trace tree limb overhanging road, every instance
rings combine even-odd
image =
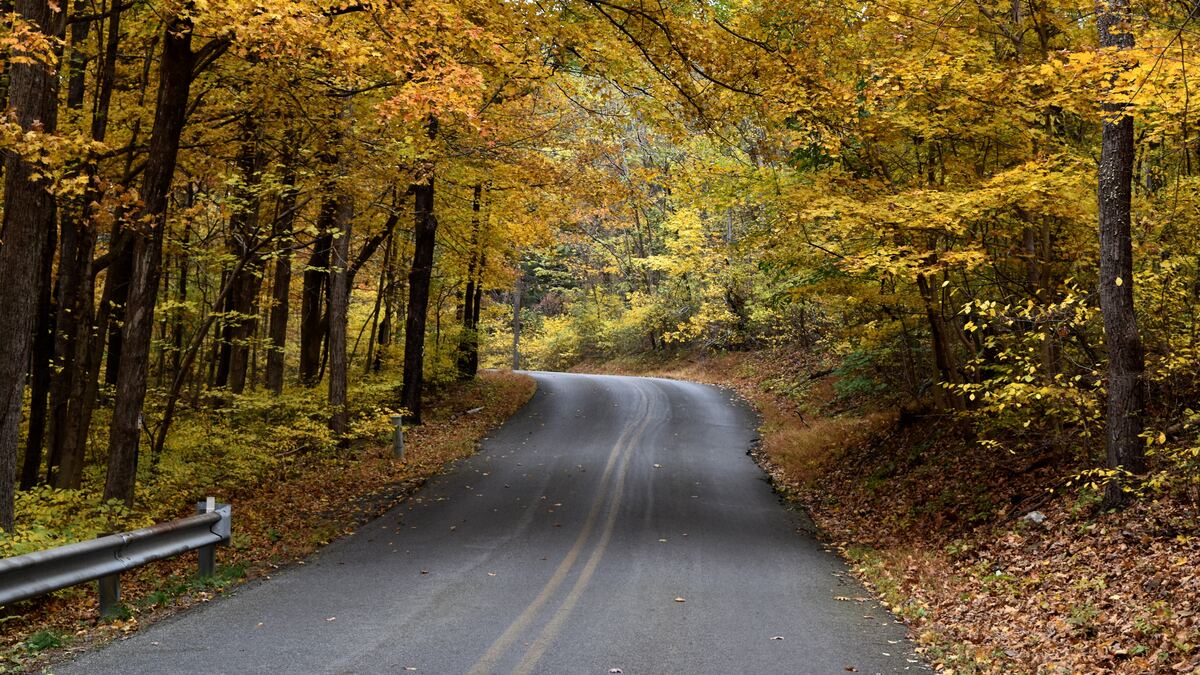
[[[902,627],[849,576],[841,562],[812,539],[799,515],[785,508],[746,452],[755,438],[755,419],[746,406],[719,388],[662,379],[535,373],[539,388],[533,400],[484,444],[482,450],[390,512],[323,550],[307,563],[148,628],[133,636],[53,669],[57,673],[347,673],[409,672],[445,674],[526,673],[867,673],[921,670]]]

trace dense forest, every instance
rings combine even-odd
[[[334,447],[394,409],[420,424],[423,393],[494,364],[557,368],[621,354],[682,349],[743,350],[793,343],[833,356],[842,386],[872,393],[910,411],[953,413],[974,421],[979,442],[1001,454],[1060,449],[1096,459],[1081,479],[1104,487],[1109,506],[1151,489],[1197,494],[1196,398],[1200,141],[1190,115],[1194,6],[1181,3],[970,2],[781,3],[437,0],[429,3],[383,2],[14,0],[5,23],[3,212],[0,299],[7,320],[0,346],[0,528],[21,531],[23,497],[50,487],[127,506],[164,476],[160,459],[200,443],[203,431],[180,420],[299,395],[312,434]],[[355,383],[374,383],[392,409],[351,410],[346,398]]]

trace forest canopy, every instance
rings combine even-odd
[[[438,0],[426,3],[247,0],[13,0],[3,31],[3,229],[0,233],[0,302],[7,319],[0,350],[0,528],[18,527],[17,496],[44,484],[129,506],[160,477],[158,457],[190,443],[174,424],[188,415],[269,397],[301,396],[325,443],[336,448],[386,412],[421,423],[422,394],[491,365],[561,368],[623,354],[687,349],[748,350],[789,343],[826,354],[847,388],[907,409],[966,417],[996,453],[1024,453],[1051,447],[1091,458],[1111,506],[1144,489],[1196,490],[1197,306],[1200,148],[1190,112],[1194,7],[1178,3],[976,2],[715,2]],[[356,382],[397,382],[386,409],[350,410],[347,391]]]

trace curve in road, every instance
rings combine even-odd
[[[214,602],[151,626],[135,635],[55,668],[56,673],[513,673],[886,673],[922,670],[900,625],[849,577],[842,563],[809,535],[800,516],[783,506],[746,452],[755,437],[755,418],[742,402],[720,388],[672,380],[533,372],[540,387],[531,402],[484,443],[479,453],[430,483],[409,501],[274,579],[246,585]]]

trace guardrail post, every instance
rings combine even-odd
[[[212,577],[215,571],[215,544],[211,544],[197,549],[198,553],[198,574],[199,578]],[[212,497],[208,497],[205,502],[199,503],[197,507],[198,514],[208,513],[215,510],[215,499]]]
[[[395,427],[394,436],[394,458],[404,461],[404,442],[402,421],[403,423],[403,417],[399,415],[391,415],[391,421]]]
[[[114,574],[98,578],[100,614],[101,618],[110,618],[116,614],[120,603],[120,574]]]

